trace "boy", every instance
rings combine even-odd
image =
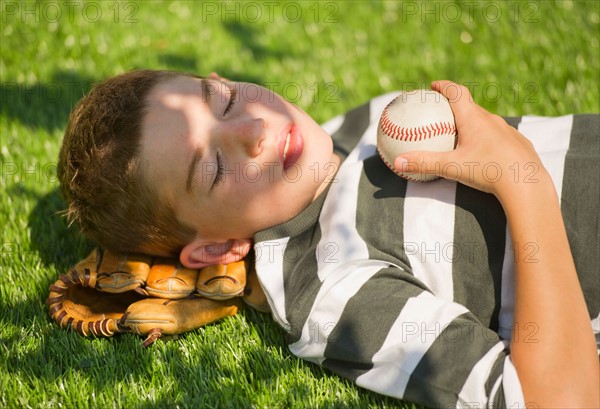
[[[592,178],[598,174],[597,159],[584,158],[591,151],[597,156],[598,135],[576,148],[589,117],[556,120],[536,125],[550,134],[542,143],[567,140],[560,161],[552,151],[541,160],[532,143],[503,120],[476,106],[466,88],[444,80],[431,86],[449,98],[460,134],[456,150],[446,153],[412,152],[396,159],[395,166],[405,172],[417,167],[449,179],[423,184],[407,182],[388,170],[375,152],[375,122],[391,96],[382,97],[320,128],[306,113],[275,94],[255,85],[169,72],[135,71],[106,81],[84,98],[72,113],[60,156],[59,175],[72,217],[89,237],[108,249],[178,255],[183,264],[191,268],[240,260],[254,247],[257,272],[276,320],[288,333],[291,351],[297,356],[322,365],[368,389],[431,406],[598,407],[598,354],[590,324],[598,326],[598,214],[593,207],[598,181],[573,194],[582,173],[569,169],[563,155],[584,152],[583,162]],[[570,227],[579,280],[567,238],[558,195]],[[580,203],[575,207],[569,200],[575,195]],[[496,174],[481,172],[493,165]],[[587,217],[577,224],[583,210]],[[578,280],[584,283],[585,299]]]

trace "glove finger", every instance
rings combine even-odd
[[[163,334],[178,334],[192,330],[226,317],[236,314],[240,306],[239,301],[235,300],[223,301],[215,301],[203,298],[189,298],[174,300],[169,300],[154,298],[147,298],[130,305],[120,324],[141,335],[156,333],[156,328]]]
[[[142,288],[146,283],[150,269],[150,265],[152,261],[152,257],[142,255],[121,253],[114,253],[105,251],[98,268],[97,282],[96,287],[102,291],[112,293],[118,293]]]
[[[93,276],[97,273],[88,271],[82,272],[74,269],[68,274],[62,275],[50,288],[50,293],[46,302],[49,308],[49,314],[61,327],[66,328],[70,327],[82,335],[87,336],[91,335],[98,336],[111,336],[123,330],[118,323],[130,304],[141,299],[140,295],[134,292],[118,294],[110,294],[102,293],[93,288],[89,287],[90,282],[95,281],[88,276]]]
[[[201,296],[215,300],[224,300],[243,295],[246,284],[246,262],[242,259],[241,261],[225,264],[214,265],[202,268],[199,273],[196,285],[196,290]]]
[[[197,270],[188,269],[184,267],[175,260],[171,259],[157,258],[151,268],[147,279],[146,288],[147,293],[152,296],[169,299],[175,299],[184,298],[190,295],[195,291],[198,274]]]
[[[81,260],[75,265],[74,270],[78,272],[81,276],[87,280],[85,286],[95,287],[98,267],[102,258],[102,251],[99,247],[95,247],[90,253],[87,257]]]
[[[247,273],[247,282],[244,294],[243,301],[251,307],[259,311],[264,312],[270,312],[271,310],[268,301],[264,292],[261,286],[256,272],[253,269]]]

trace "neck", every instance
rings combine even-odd
[[[341,161],[340,157],[333,151],[330,161],[326,165],[325,163],[326,176],[317,190],[313,199],[314,200],[323,192],[324,192],[335,179],[335,175],[336,175],[340,165]]]

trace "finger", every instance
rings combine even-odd
[[[470,115],[473,109],[476,109],[477,105],[474,101],[470,91],[464,86],[448,80],[442,80],[438,81],[434,81],[431,85],[431,88],[445,96],[448,100],[455,117],[460,118]]]
[[[463,96],[471,97],[469,90],[464,86],[449,80],[439,80],[431,83],[431,88],[436,91],[442,94],[451,101],[455,102],[462,99]]]
[[[456,162],[451,159],[453,159],[452,152],[411,151],[403,154],[397,157],[394,162],[394,166],[397,171],[405,173],[411,173],[430,174],[440,176],[448,179],[457,180],[461,172],[459,168],[455,166]]]

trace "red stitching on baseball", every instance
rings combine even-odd
[[[450,122],[439,122],[419,127],[407,128],[396,124],[388,117],[388,108],[394,101],[387,105],[382,114],[380,124],[383,131],[386,135],[394,139],[404,141],[419,141],[443,134],[456,134],[456,128],[454,124]]]

